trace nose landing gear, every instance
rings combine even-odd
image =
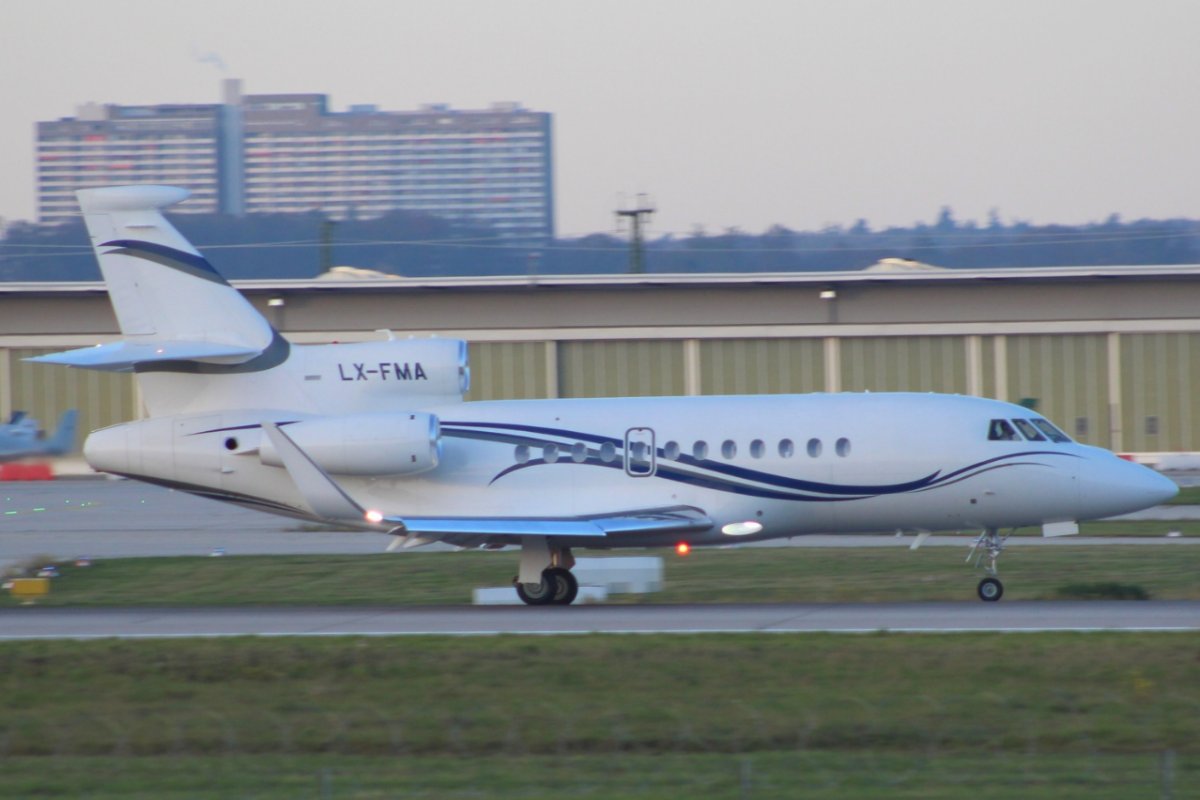
[[[997,602],[1003,595],[1003,585],[998,576],[997,562],[1008,536],[1000,537],[997,528],[987,528],[973,543],[966,560],[969,564],[974,559],[974,567],[983,566],[988,575],[979,581],[977,592],[980,599],[986,602]]]

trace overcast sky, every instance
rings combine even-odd
[[[757,233],[776,223],[804,230],[865,218],[875,227],[933,220],[945,204],[961,219],[983,220],[994,207],[1004,220],[1080,223],[1107,217],[1200,217],[1200,3],[1195,0],[890,0],[436,0],[3,0],[0,20],[0,217],[34,219],[34,122],[73,115],[80,102],[145,104],[218,101],[222,77],[241,77],[246,93],[326,92],[335,111],[360,102],[400,111],[435,102],[468,109],[508,100],[554,114],[557,216],[560,235],[614,230],[614,208],[646,191],[658,207],[651,234],[734,227]]]

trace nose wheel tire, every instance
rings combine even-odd
[[[1003,585],[1000,580],[994,577],[986,577],[981,580],[978,585],[977,592],[980,599],[986,602],[994,602],[999,600],[1003,594]]]

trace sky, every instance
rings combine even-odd
[[[470,109],[510,100],[554,115],[556,214],[559,235],[616,231],[615,211],[645,192],[657,209],[648,229],[651,236],[737,228],[756,234],[775,224],[806,231],[865,219],[875,228],[933,221],[945,205],[960,219],[984,221],[994,208],[1004,221],[1080,224],[1120,214],[1125,220],[1200,216],[1200,2],[1178,0],[421,0],[4,0],[0,22],[0,218],[34,220],[34,123],[73,115],[83,102],[134,104],[219,102],[222,78],[241,78],[245,93],[325,93],[335,111],[366,102],[387,110],[410,110],[432,102]]]

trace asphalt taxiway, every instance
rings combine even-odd
[[[382,636],[433,634],[470,635],[598,633],[801,632],[1124,631],[1200,631],[1200,601],[1105,602],[980,602],[944,603],[859,604],[574,606],[567,608],[494,607],[130,608],[98,609],[25,607],[0,610],[0,640],[241,636]],[[331,530],[131,481],[88,479],[0,486],[0,562],[48,556],[61,559],[212,554],[335,554],[380,553],[390,538],[373,533]],[[796,546],[907,546],[913,539],[884,536],[805,536],[773,543]],[[1195,546],[1200,538],[1100,539],[1019,537],[1011,540],[1012,545],[1055,546],[1089,542]],[[965,546],[972,536],[933,536],[925,546]]]
[[[383,534],[355,531],[341,531],[255,511],[133,481],[93,478],[42,482],[0,484],[0,566],[41,556],[56,559],[211,555],[215,550],[230,555],[369,554],[382,552],[392,539]],[[1174,546],[1200,545],[1200,538],[1167,538],[1171,520],[1163,520],[1164,537],[1101,538],[1065,537],[1049,539],[1033,536],[1013,537],[1010,546],[1068,546],[1099,543]],[[747,546],[878,547],[909,546],[912,536],[874,535],[836,536],[810,535]],[[923,546],[968,546],[975,536],[938,535],[929,538]],[[1155,509],[1186,518],[1200,514],[1195,506]],[[421,549],[439,549],[438,544]]]
[[[1091,602],[1017,602],[988,604],[971,602],[855,604],[641,605],[637,606],[348,608],[314,607],[276,608],[136,608],[100,609],[19,607],[0,610],[0,640],[265,636],[318,636],[481,635],[625,634],[874,632],[935,633],[990,632],[1200,631],[1200,601]]]

